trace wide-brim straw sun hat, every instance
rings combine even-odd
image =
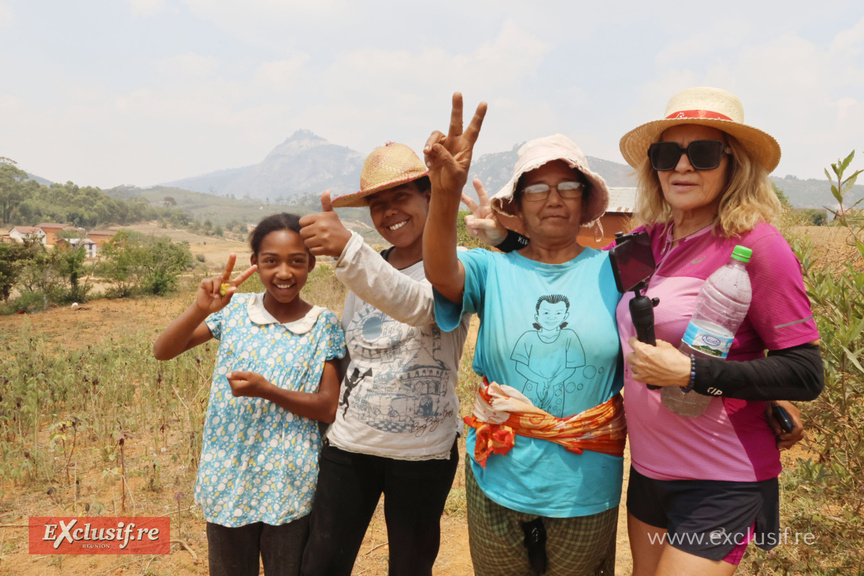
[[[760,129],[744,124],[744,110],[740,99],[730,92],[722,89],[709,87],[694,87],[680,91],[670,99],[663,118],[643,124],[625,134],[620,141],[620,149],[623,156],[630,166],[639,169],[648,159],[648,150],[651,144],[659,141],[662,133],[671,127],[684,124],[694,124],[714,127],[734,137],[744,148],[750,157],[769,173],[775,169],[781,157],[781,149],[775,138]]]
[[[331,204],[335,207],[358,207],[367,205],[366,197],[372,194],[408,183],[428,175],[428,169],[413,150],[408,146],[393,142],[388,142],[368,155],[364,162],[361,172],[359,191],[338,197]]]
[[[604,179],[596,173],[590,170],[585,155],[573,141],[560,133],[531,140],[520,147],[512,178],[491,198],[491,205],[497,213],[498,220],[509,229],[524,233],[522,222],[516,215],[516,206],[513,199],[517,184],[521,176],[550,162],[561,160],[584,175],[589,184],[589,189],[583,194],[581,220],[582,225],[591,225],[604,214],[608,205],[609,193]]]

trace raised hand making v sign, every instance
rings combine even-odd
[[[447,135],[435,130],[427,140],[424,150],[425,159],[434,193],[454,195],[457,206],[463,188],[466,183],[475,144],[479,134],[487,109],[485,101],[480,103],[467,129],[463,130],[463,101],[461,93],[453,94],[450,123]]]
[[[160,360],[168,360],[212,338],[209,330],[204,323],[206,317],[221,310],[230,302],[238,287],[257,270],[257,265],[252,265],[232,281],[231,277],[236,260],[236,254],[231,253],[221,275],[202,280],[197,291],[195,302],[191,305],[160,335],[154,346],[154,356]]]
[[[455,301],[461,299],[465,278],[464,269],[456,257],[456,219],[464,185],[466,184],[474,147],[487,111],[487,103],[480,102],[468,127],[463,132],[463,96],[458,92],[453,95],[449,130],[446,136],[439,131],[433,132],[427,141],[424,152],[432,187],[432,193],[429,208],[428,222],[423,240],[423,258],[427,278],[448,300]]]

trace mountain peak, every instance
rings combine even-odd
[[[277,149],[282,153],[288,153],[292,152],[329,144],[327,140],[315,134],[311,131],[307,129],[298,129],[281,144],[274,149],[274,153]]]

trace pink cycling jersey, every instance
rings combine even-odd
[[[676,247],[666,250],[671,244],[671,232],[662,225],[648,227],[657,268],[649,283],[646,296],[661,299],[655,310],[655,336],[677,347],[694,310],[699,289],[710,274],[728,261],[736,243],[751,248],[753,255],[747,267],[753,290],[752,302],[744,322],[736,334],[727,360],[740,361],[764,357],[766,350],[779,350],[817,340],[818,334],[803,283],[800,264],[782,235],[770,225],[762,224],[739,237],[725,238],[714,236],[709,229],[682,240]],[[774,433],[765,421],[765,402],[716,397],[703,415],[693,418],[681,417],[661,405],[659,390],[649,391],[645,384],[632,379],[629,366],[625,361],[624,396],[633,465],[643,475],[658,480],[701,479],[740,481],[759,481],[776,477],[781,469]],[[617,309],[618,328],[625,357],[631,350],[627,340],[636,334],[628,310],[631,293],[623,298]]]

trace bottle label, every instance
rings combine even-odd
[[[693,349],[708,355],[719,358],[726,358],[732,345],[734,339],[734,335],[730,336],[719,335],[708,331],[690,322],[681,340]]]

